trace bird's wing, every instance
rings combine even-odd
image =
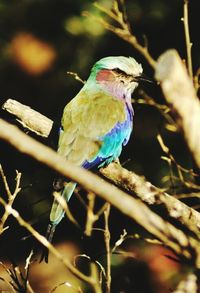
[[[90,96],[84,91],[82,91],[65,107],[62,120],[62,125],[63,129],[60,134],[58,149],[58,152],[76,165],[83,165],[87,161],[91,161],[96,158],[103,143],[103,139],[117,124],[122,123],[126,120],[126,112],[125,105],[122,101],[115,99],[111,96],[102,92],[94,94]]]

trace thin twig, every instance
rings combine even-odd
[[[81,78],[77,73],[69,71],[67,71],[67,74],[73,76],[75,80],[76,80],[83,84],[86,82],[82,79]]]
[[[188,71],[191,79],[193,79],[193,74],[192,61],[191,52],[192,44],[190,40],[189,26],[188,17],[188,8],[189,0],[184,0],[184,5],[183,7],[184,15],[182,19],[182,20],[184,24],[185,37],[186,43],[187,59]]]
[[[0,174],[2,178],[4,184],[5,190],[9,199],[10,198],[12,197],[12,194],[9,187],[6,176],[5,176],[2,165],[0,163]]]
[[[10,288],[8,289],[12,291],[11,292],[17,293],[16,292],[13,287],[11,283],[11,281],[10,283],[7,279],[0,277],[0,281],[1,280]],[[3,268],[10,278],[11,278],[11,273],[9,269],[1,262],[0,261],[0,266],[4,267]]]
[[[65,211],[66,215],[71,222],[79,228],[80,228],[80,225],[79,224],[74,217],[71,212],[68,206],[68,205],[64,199],[60,194],[59,192],[54,191],[53,194],[54,197],[60,205],[64,211]]]
[[[106,249],[106,293],[110,293],[111,291],[111,255],[110,242],[111,234],[110,236],[109,222],[110,208],[110,204],[107,204],[107,206],[104,212],[105,225],[104,236],[105,243]]]
[[[96,21],[103,25],[104,28],[112,32],[122,39],[129,43],[130,44],[144,56],[150,65],[154,68],[155,68],[156,62],[151,56],[147,47],[146,44],[144,46],[139,43],[135,35],[132,34],[129,24],[128,25],[126,14],[124,13],[124,9],[120,11],[118,3],[116,0],[113,1],[113,6],[112,10],[109,10],[103,6],[98,3],[94,4],[96,8],[108,16],[118,24],[118,26],[115,26],[109,23],[102,18],[100,17],[95,16],[87,12],[82,13],[86,16],[89,17],[95,21],[96,23]]]
[[[88,236],[91,236],[94,223],[98,220],[99,217],[96,215],[94,213],[95,197],[96,197],[94,193],[90,192],[89,192],[87,196],[88,198],[87,215],[85,230],[85,234]]]
[[[200,86],[200,67],[199,67],[196,72],[194,78],[194,86],[196,90],[197,94],[198,93]]]
[[[72,288],[73,292],[75,292],[75,291],[79,293],[83,293],[82,289],[79,287],[77,288],[70,283],[66,281],[63,282],[55,286],[50,292],[51,293],[55,292],[56,290],[62,286],[67,286],[65,287],[70,288],[70,292]]]
[[[90,192],[88,194],[88,205],[86,206],[87,214],[86,224],[85,229],[85,233],[87,236],[91,236],[92,232],[95,228],[94,229],[94,224],[97,220],[98,222],[99,217],[103,214],[107,207],[107,203],[103,204],[103,205],[95,214],[94,210],[95,204],[95,199],[96,197],[94,193]]]
[[[15,180],[16,180],[16,184],[13,194],[11,191],[8,184],[7,179],[4,173],[2,166],[0,164],[0,173],[1,177],[2,177],[6,192],[7,192],[8,202],[8,204],[11,208],[16,197],[20,191],[21,190],[20,186],[21,176],[21,172],[20,174],[17,170],[16,172],[17,174]],[[10,227],[6,226],[5,228],[5,224],[9,216],[9,214],[7,210],[6,209],[2,216],[0,222],[0,234],[1,234]]]
[[[91,264],[91,277],[94,282],[93,288],[94,292],[95,293],[102,293],[102,291],[100,285],[99,276],[99,272],[97,266],[97,264],[93,262]]]
[[[33,251],[32,249],[26,260],[25,267],[24,267],[26,274],[26,287],[28,291],[28,292],[33,293],[34,293],[34,292],[30,284],[29,280],[29,276],[31,261],[31,259],[33,255]]]
[[[193,182],[188,182],[184,175],[190,175],[191,179],[194,180],[194,176],[195,177],[199,176],[191,169],[187,169],[182,166],[176,162],[176,160],[172,154],[171,153],[169,149],[164,142],[164,141],[160,134],[158,134],[157,137],[157,139],[163,151],[166,155],[161,157],[162,159],[167,161],[170,167],[170,171],[171,169],[172,171],[172,165],[174,165],[175,166],[181,183],[186,186],[191,188],[195,185],[194,184]],[[171,177],[170,175],[170,179],[172,180],[176,177],[172,175]],[[171,173],[173,171],[169,172]],[[197,187],[198,189],[198,186]]]
[[[11,215],[17,220],[20,225],[26,229],[42,244],[59,260],[66,266],[68,270],[72,273],[78,278],[87,283],[93,288],[97,286],[96,284],[96,280],[92,276],[87,276],[78,270],[71,264],[67,258],[63,257],[63,255],[59,253],[57,249],[49,242],[48,242],[46,238],[37,232],[29,223],[24,220],[23,219],[16,210],[11,207],[1,198],[0,197],[0,202],[8,212]]]

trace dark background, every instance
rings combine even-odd
[[[106,56],[116,55],[132,56],[143,65],[144,73],[153,78],[153,71],[141,55],[128,44],[111,33],[104,30],[102,26],[81,15],[86,10],[95,15],[101,14],[93,5],[91,1],[67,0],[52,1],[42,0],[0,1],[0,92],[1,104],[11,97],[31,107],[52,119],[59,125],[63,109],[66,103],[70,101],[83,85],[67,74],[67,71],[77,72],[82,79],[86,80],[89,74],[91,66],[99,59]],[[165,141],[176,158],[177,162],[188,168],[192,168],[192,161],[182,135],[166,131],[164,118],[155,108],[135,103],[134,107],[135,113],[133,134],[129,143],[124,150],[121,156],[121,161],[125,167],[144,176],[153,183],[161,187],[170,187],[170,181],[164,184],[161,179],[170,173],[168,165],[160,158],[163,154],[155,136],[160,133],[165,137]],[[134,33],[140,42],[144,42],[144,34],[148,40],[149,50],[155,59],[163,52],[170,48],[176,48],[183,59],[186,59],[186,53],[183,24],[181,20],[183,13],[183,1],[147,0],[130,1],[126,0],[128,18]],[[3,167],[11,188],[14,187],[15,170],[22,172],[22,190],[15,202],[15,206],[24,218],[34,225],[40,232],[44,233],[52,200],[51,195],[52,181],[54,176],[53,172],[14,150],[2,141],[0,147],[0,161]],[[102,235],[95,232],[92,238],[88,239],[66,219],[59,225],[55,238],[55,242],[69,240],[75,243],[81,251],[97,259],[103,258],[104,250]],[[11,226],[1,237],[0,244],[0,253],[3,258],[24,259],[34,242],[32,238],[22,241],[22,237],[27,236],[27,232],[14,223],[10,218],[9,222]],[[189,16],[191,39],[193,44],[192,53],[194,74],[199,67],[200,61],[199,16],[198,1],[189,1]],[[111,215],[111,231],[113,243],[117,240],[124,227],[131,233],[141,232],[139,227],[113,209]],[[70,207],[81,226],[85,225],[85,212],[75,195],[70,202]],[[158,86],[149,84],[143,87],[148,94],[153,97],[156,102],[166,103]],[[48,140],[34,137],[56,149],[56,135],[54,132]],[[14,118],[2,112],[1,116],[14,124]],[[38,62],[41,52],[45,52],[46,63]],[[150,290],[139,288],[134,292],[155,292]],[[109,7],[112,1],[99,1]],[[132,97],[137,100],[140,96],[138,91]],[[6,194],[1,183],[1,195]],[[135,263],[130,265],[137,268],[134,272],[138,271],[138,267]],[[102,226],[103,221],[101,219],[97,226]],[[137,277],[128,279],[134,279],[138,285]],[[97,205],[103,204],[99,200]],[[86,197],[83,191],[83,199]]]

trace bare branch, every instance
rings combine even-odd
[[[66,215],[71,222],[76,226],[80,228],[80,226],[72,214],[68,206],[68,205],[64,199],[60,194],[60,193],[55,191],[54,190],[53,195],[56,200],[60,205],[64,211],[65,211]]]
[[[200,68],[198,68],[195,74],[194,79],[194,86],[196,90],[197,94],[198,93],[200,86]]]
[[[38,241],[42,244],[58,259],[68,268],[70,272],[71,272],[78,278],[86,282],[92,286],[92,287],[96,286],[96,282],[92,277],[88,276],[85,275],[78,270],[71,264],[69,260],[59,253],[50,242],[48,242],[46,238],[37,232],[29,223],[24,220],[23,219],[16,210],[11,207],[1,198],[0,197],[0,202],[4,207],[8,213],[14,217],[22,227],[26,228]]]
[[[29,107],[20,103],[15,100],[11,99],[9,99],[3,104],[2,109],[5,110],[10,113],[16,115],[14,116],[18,117],[18,122],[22,124],[23,126],[24,127],[30,130],[35,133],[44,137],[48,137],[49,134],[53,124],[53,121],[49,119],[43,115],[38,112],[35,111]],[[38,122],[38,118],[40,122],[39,124]]]
[[[200,103],[196,95],[194,87],[192,82],[187,73],[186,67],[185,67],[176,50],[168,50],[159,57],[156,67],[155,77],[161,84],[162,89],[166,99],[176,111],[178,113],[179,117],[177,122],[183,131],[185,136],[186,141],[189,147],[198,167],[200,167],[200,134],[199,130],[197,126],[200,125]]]
[[[135,35],[131,33],[130,27],[127,21],[127,18],[125,12],[120,10],[117,0],[113,0],[113,9],[109,10],[103,6],[98,3],[94,4],[96,8],[108,16],[112,20],[113,20],[119,25],[117,26],[113,25],[108,22],[102,18],[90,14],[90,13],[86,12],[82,13],[86,16],[89,17],[95,21],[96,22],[98,22],[103,25],[104,28],[112,32],[122,39],[129,43],[130,44],[144,56],[150,65],[154,68],[155,68],[156,62],[152,57],[149,52],[148,48],[145,44],[144,46],[139,43]]]
[[[69,71],[67,71],[67,74],[73,76],[75,80],[76,80],[83,84],[85,83],[85,81],[81,79],[81,78],[77,73]]]
[[[2,177],[6,192],[7,192],[7,196],[8,206],[12,207],[14,201],[16,197],[20,191],[21,190],[20,186],[21,176],[21,172],[20,174],[17,170],[16,172],[17,174],[15,180],[16,180],[16,184],[15,189],[13,193],[11,192],[8,184],[7,179],[4,173],[2,166],[0,164],[0,173],[1,177]],[[6,209],[2,216],[0,220],[0,235],[6,230],[10,227],[6,226],[5,228],[5,224],[9,216],[9,213]]]
[[[104,237],[106,249],[106,293],[110,293],[111,291],[111,255],[110,242],[111,234],[110,236],[109,223],[110,208],[110,204],[107,204],[106,208],[104,212],[105,226]]]
[[[192,230],[199,236],[200,220],[200,214],[193,209],[184,204],[161,190],[151,185],[151,183],[145,181],[145,179],[139,176],[133,172],[129,172],[129,171],[116,164],[112,164],[105,168],[101,169],[101,173],[117,185],[126,189],[130,192],[134,192],[144,201],[149,204],[158,204],[163,203],[166,207],[172,217],[174,217],[183,223]],[[40,122],[40,115],[37,115],[38,112],[34,111],[35,116],[38,124],[43,123],[43,118]],[[34,129],[35,124],[31,125],[30,123],[30,129]],[[18,114],[14,110],[12,114],[16,115]],[[22,104],[18,103],[19,107]],[[20,110],[23,111],[23,106]]]
[[[94,211],[95,199],[96,197],[94,193],[89,192],[87,196],[88,200],[87,212],[87,216],[85,229],[85,233],[87,236],[91,236],[94,223],[99,219],[98,215],[95,215]]]
[[[185,38],[186,44],[187,58],[187,62],[189,75],[192,81],[193,79],[193,74],[192,61],[191,52],[192,44],[190,40],[189,26],[188,17],[188,6],[189,0],[184,0],[184,9],[183,7],[184,14],[183,18],[180,20],[182,20],[184,24]]]
[[[124,188],[129,192],[135,193],[140,199],[149,204],[164,204],[169,212],[170,216],[175,218],[185,225],[187,227],[196,234],[199,239],[200,219],[200,214],[196,211],[185,204],[178,200],[174,197],[159,189],[154,186],[149,182],[148,182],[142,177],[121,167],[119,164],[112,163],[108,166],[100,170],[101,174],[106,177],[120,187]],[[34,111],[38,125],[44,120],[40,121],[40,115],[37,115],[37,111]],[[12,115],[17,115],[18,112],[13,111]],[[34,129],[34,124],[30,125],[30,129]],[[20,110],[23,111],[23,106]],[[49,126],[53,124],[51,122]],[[20,102],[19,105],[20,108]]]
[[[174,197],[169,195],[167,193],[151,184],[150,182],[146,181],[144,177],[139,176],[133,172],[127,170],[120,165],[115,163],[111,163],[105,168],[101,168],[100,172],[106,177],[120,187],[122,187],[128,191],[133,192],[143,201],[149,204],[163,204],[168,211],[170,216],[178,220],[196,234],[199,239],[200,237],[200,213],[199,213]]]
[[[200,266],[200,251],[199,242],[194,238],[186,236],[182,231],[165,221],[159,216],[153,212],[141,202],[128,195],[114,186],[104,181],[94,174],[82,168],[75,166],[59,155],[51,149],[28,136],[14,126],[0,119],[0,138],[6,141],[21,152],[34,158],[38,161],[48,166],[62,175],[71,179],[71,180],[80,184],[86,189],[91,191],[97,194],[105,200],[109,202],[123,213],[134,220],[170,248],[177,254],[191,260],[191,256],[195,254],[196,256],[194,265],[199,268]],[[45,237],[41,237],[41,235],[37,235],[39,241],[48,248],[51,247],[53,249],[48,242]],[[6,210],[19,220],[19,214],[11,208],[6,206]],[[24,225],[24,223],[20,219],[19,224]],[[31,225],[28,230],[33,232]],[[59,254],[58,259],[62,258]]]

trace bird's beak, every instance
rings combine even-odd
[[[148,77],[144,74],[143,73],[139,76],[134,77],[134,81],[139,82],[137,83],[144,82],[154,83],[156,82],[152,79]]]

